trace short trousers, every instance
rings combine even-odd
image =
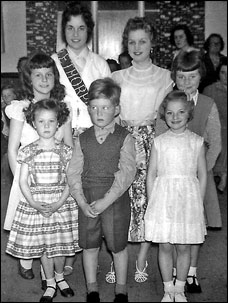
[[[90,218],[85,216],[83,212],[79,206],[79,246],[84,249],[100,248],[104,237],[108,249],[112,252],[117,253],[123,250],[127,246],[128,240],[128,233],[130,221],[130,202],[128,190],[104,211],[95,218]],[[101,187],[94,188],[89,188],[83,189],[86,199],[89,204],[94,201],[98,199],[102,198],[109,188]]]

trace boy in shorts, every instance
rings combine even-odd
[[[115,297],[114,302],[128,302],[127,289],[127,278],[128,256],[127,246],[128,240],[128,232],[130,220],[130,202],[128,193],[128,189],[134,179],[136,172],[136,168],[134,140],[130,133],[124,128],[115,122],[120,110],[119,106],[121,89],[112,79],[108,78],[94,80],[89,89],[89,99],[88,110],[93,124],[94,125],[79,136],[79,140],[75,142],[75,148],[68,168],[67,175],[71,193],[78,203],[79,207],[79,245],[83,250],[83,264],[87,287],[87,302],[100,302],[97,280],[97,270],[99,251],[104,237],[108,249],[112,252],[116,275]]]

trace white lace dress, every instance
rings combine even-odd
[[[157,151],[157,175],[152,190],[145,215],[145,240],[159,243],[184,244],[198,244],[204,242],[206,231],[203,202],[201,197],[200,190],[199,181],[197,177],[197,161],[203,142],[203,138],[188,130],[181,134],[176,134],[170,130],[154,139],[154,144]]]

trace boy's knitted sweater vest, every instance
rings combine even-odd
[[[210,114],[212,106],[214,102],[212,101],[214,100],[209,97],[205,96],[201,94],[199,94],[198,99],[196,106],[194,110],[193,117],[194,117],[193,120],[189,121],[188,124],[188,128],[193,132],[203,137],[206,127],[209,114]]]
[[[96,139],[95,134],[94,127],[90,128],[83,133],[79,136],[81,148],[84,156],[84,164],[83,171],[81,176],[82,182],[82,187],[85,188],[97,187],[100,186],[111,187],[114,180],[114,173],[119,170],[118,166],[120,158],[120,151],[123,145],[124,140],[129,133],[126,129],[119,125],[115,123],[115,129],[114,133],[110,133],[102,144],[99,144]]]

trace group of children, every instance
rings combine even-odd
[[[62,296],[71,297],[75,293],[64,278],[63,271],[66,257],[72,256],[77,252],[83,250],[83,261],[87,290],[87,302],[100,302],[97,281],[97,271],[99,251],[104,236],[113,257],[116,277],[115,296],[114,302],[128,302],[127,284],[128,253],[127,248],[131,209],[128,190],[134,179],[136,172],[136,156],[134,140],[126,128],[116,123],[116,118],[120,112],[120,99],[121,89],[115,81],[109,78],[95,80],[89,88],[88,101],[88,110],[93,126],[82,133],[73,145],[70,136],[70,112],[65,102],[61,102],[64,96],[52,59],[44,54],[38,54],[27,61],[27,100],[15,102],[6,110],[11,119],[10,130],[13,134],[9,143],[13,147],[9,155],[10,163],[14,176],[14,185],[18,183],[17,196],[21,199],[8,211],[7,218],[10,212],[11,221],[5,221],[5,228],[11,231],[5,252],[23,261],[18,265],[21,272],[33,278],[33,273],[26,271],[26,260],[40,258],[46,282],[40,302],[51,302],[56,295],[58,286]],[[191,92],[175,89],[166,96],[159,109],[159,115],[166,123],[169,129],[164,133],[154,139],[148,168],[147,181],[148,206],[145,215],[145,239],[159,244],[159,263],[165,292],[162,302],[186,302],[184,288],[191,262],[191,245],[204,243],[206,232],[203,204],[205,194],[207,174],[204,141],[202,137],[188,130],[188,124],[192,120],[194,105]],[[173,247],[177,251],[176,266],[176,276],[173,280]]]

